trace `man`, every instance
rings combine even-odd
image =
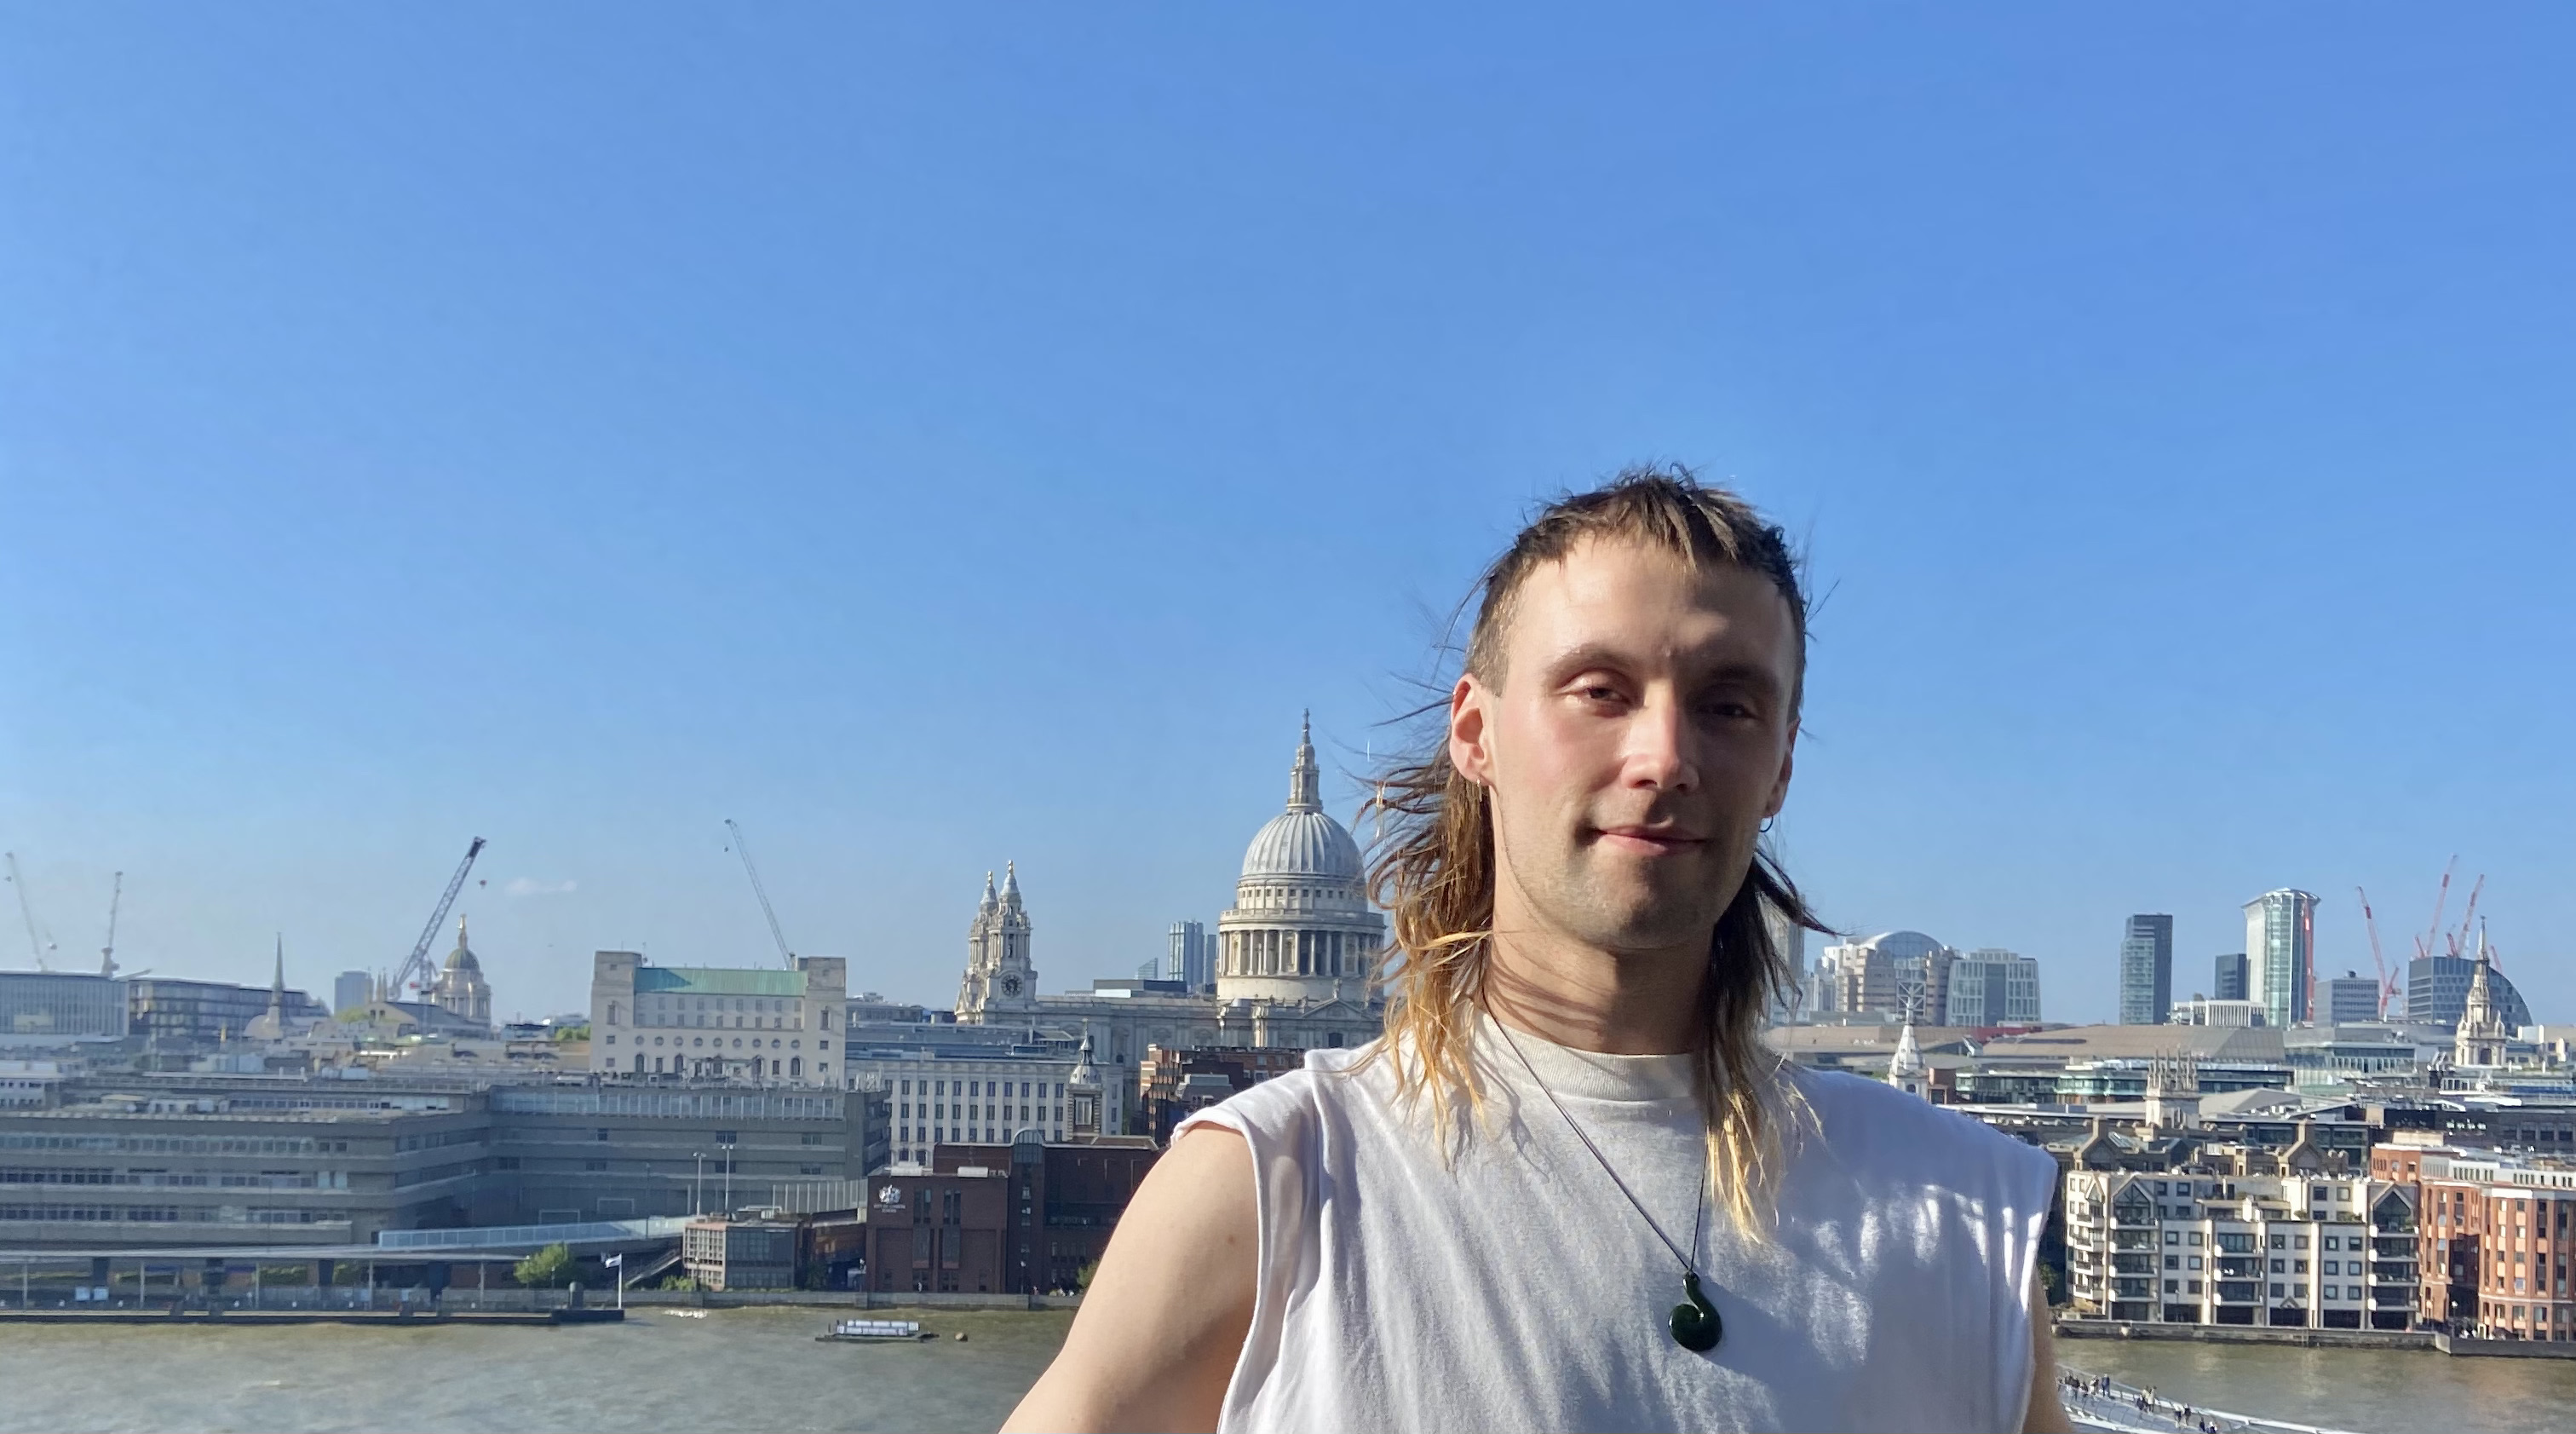
[[[1792,979],[1768,923],[1817,923],[1757,842],[1789,791],[1805,664],[1805,603],[1782,535],[1734,496],[1672,471],[1639,471],[1545,509],[1488,572],[1441,741],[1422,761],[1388,774],[1380,806],[1397,825],[1372,874],[1396,927],[1386,1037],[1355,1052],[1332,1051],[1193,1118],[1132,1201],[1058,1358],[1013,1414],[1010,1429],[2064,1429],[2035,1257],[2056,1174],[2048,1156],[1882,1084],[1787,1067],[1758,1041],[1773,995]]]

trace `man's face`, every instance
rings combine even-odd
[[[1465,676],[1453,694],[1449,753],[1458,770],[1490,791],[1499,864],[1498,926],[1517,919],[1607,952],[1702,949],[1745,878],[1761,822],[1780,809],[1790,778],[1796,729],[1790,707],[1801,654],[1787,599],[1760,573],[1732,566],[1696,571],[1662,549],[1617,539],[1591,539],[1526,575],[1509,613],[1498,685]]]

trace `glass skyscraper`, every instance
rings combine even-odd
[[[2249,986],[2247,998],[2262,1003],[2268,1025],[2283,1029],[2310,1021],[2309,988],[2313,957],[2313,925],[2317,897],[2292,888],[2267,892],[2245,905]]]
[[[2137,914],[2128,918],[2120,959],[2120,1024],[2161,1024],[2170,1018],[2172,987],[2173,919],[2170,914]]]

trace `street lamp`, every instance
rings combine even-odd
[[[704,1150],[692,1152],[697,1165],[693,1179],[693,1216],[702,1214],[702,1195]]]
[[[726,1218],[730,1218],[734,1208],[731,1199],[731,1179],[734,1163],[733,1155],[734,1143],[728,1142],[722,1145],[725,1183],[724,1188]]]

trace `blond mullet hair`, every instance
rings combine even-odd
[[[1380,823],[1368,876],[1372,896],[1392,917],[1393,937],[1378,972],[1389,1000],[1384,1038],[1365,1059],[1389,1059],[1400,1098],[1413,1107],[1429,1106],[1445,1150],[1486,1108],[1473,1057],[1475,1025],[1483,1007],[1495,900],[1496,858],[1490,793],[1451,764],[1445,723],[1426,750],[1376,773],[1376,794],[1364,810]],[[1745,878],[1712,934],[1695,1061],[1713,1191],[1736,1228],[1759,1239],[1768,1236],[1784,1161],[1784,1129],[1801,1103],[1759,1035],[1772,1002],[1799,979],[1773,933],[1772,922],[1824,931],[1767,845],[1758,841]],[[1789,605],[1799,648],[1789,713],[1794,724],[1803,688],[1808,612],[1795,559],[1783,534],[1734,493],[1702,483],[1685,467],[1627,469],[1599,489],[1564,496],[1543,508],[1484,573],[1469,599],[1477,610],[1465,650],[1465,671],[1490,687],[1502,684],[1504,635],[1522,584],[1537,566],[1562,559],[1583,540],[1617,539],[1669,552],[1696,570],[1737,566],[1768,578]]]

